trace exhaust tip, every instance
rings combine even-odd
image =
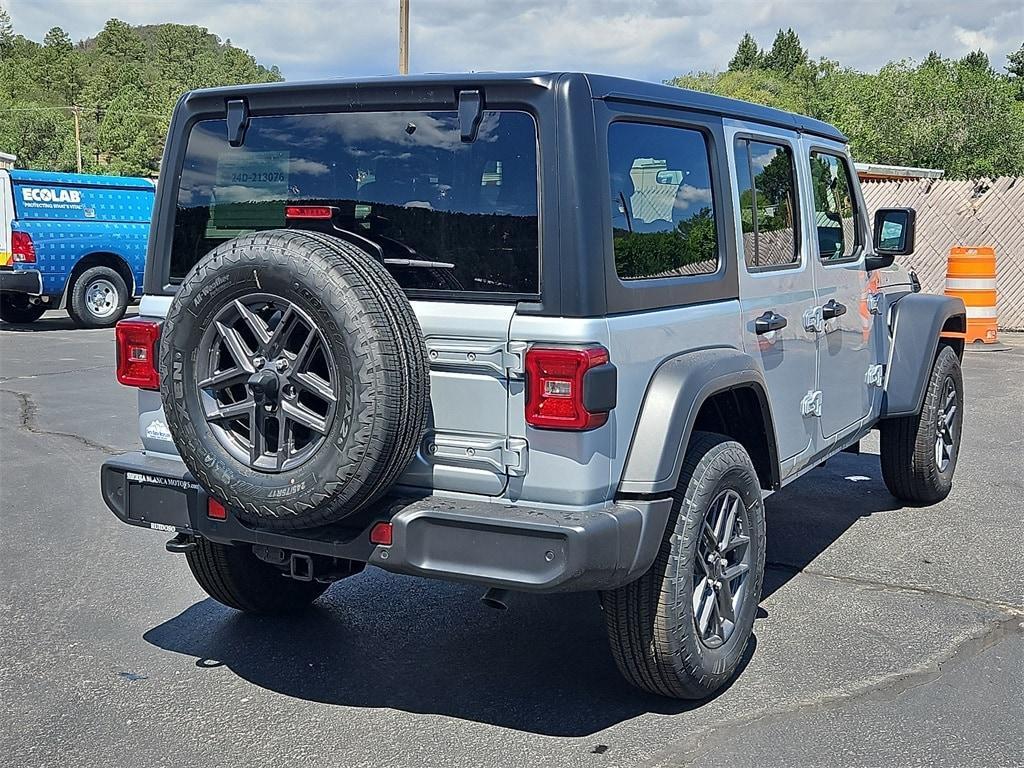
[[[496,610],[503,611],[508,609],[507,601],[508,591],[504,589],[493,588],[489,588],[480,599],[482,603],[486,606]]]

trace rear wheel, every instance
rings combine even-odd
[[[31,323],[39,319],[46,310],[46,305],[41,303],[33,304],[26,294],[5,293],[0,295],[0,319],[10,323],[18,323],[22,324]]]
[[[620,671],[631,684],[650,693],[676,698],[699,699],[711,695],[731,678],[743,657],[751,635],[762,586],[765,556],[764,511],[758,479],[747,452],[740,444],[716,433],[694,433],[675,494],[675,503],[658,556],[649,571],[632,583],[601,594],[611,648]]]
[[[127,288],[123,279],[113,268],[102,266],[96,266],[88,269],[76,278],[70,289],[71,293],[68,304],[68,313],[77,326],[89,328],[109,327],[115,325],[125,314],[129,298]]]
[[[940,350],[934,362],[920,413],[882,421],[880,427],[880,446],[882,475],[887,488],[896,498],[913,503],[932,504],[945,499],[952,487],[952,480],[958,458],[963,420],[963,383],[959,357],[947,346]]]
[[[328,585],[316,582],[307,582],[286,578],[280,570],[258,559],[248,546],[233,546],[197,539],[195,549],[185,554],[188,564],[197,582],[212,598],[229,607],[249,613],[266,614],[292,613],[304,609],[324,592]]]

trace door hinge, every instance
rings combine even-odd
[[[823,333],[825,328],[825,323],[821,305],[805,310],[802,316],[802,320],[805,331],[816,333]]]
[[[513,476],[523,476],[528,472],[528,444],[525,438],[507,438],[485,435],[468,435],[453,433],[434,433],[426,438],[426,453],[431,463],[460,465],[500,472]]]
[[[880,314],[881,310],[881,293],[868,293],[866,302],[870,314]]]
[[[526,476],[528,468],[528,444],[526,439],[522,438],[507,438],[505,444],[502,454],[503,460],[505,465],[506,473],[511,476]]]
[[[821,417],[822,413],[822,391],[821,390],[810,391],[805,395],[801,401],[801,412],[802,416],[810,416]]]
[[[524,373],[524,359],[527,343],[516,341],[504,343],[483,341],[471,339],[428,339],[426,345],[431,366],[435,368],[464,368],[489,369],[497,373],[514,378],[521,377]]]
[[[517,377],[522,376],[525,372],[525,354],[528,346],[527,342],[519,341],[510,341],[505,345],[504,366],[510,377]]]
[[[865,375],[865,383],[869,386],[883,386],[885,367],[883,364],[873,364],[869,366]]]

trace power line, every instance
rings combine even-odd
[[[77,110],[86,113],[105,114],[112,111],[108,108],[98,108],[74,106],[46,106],[44,107],[17,107],[3,108],[2,112],[27,112],[50,111],[68,111],[73,112]],[[155,113],[129,110],[133,114],[160,119],[169,119],[170,115],[166,115]]]

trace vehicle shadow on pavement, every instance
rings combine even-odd
[[[550,736],[584,737],[645,713],[675,714],[701,706],[704,702],[678,702],[641,693],[631,688],[618,674],[609,649],[598,599],[592,592],[545,596],[512,595],[509,610],[502,613],[481,605],[477,588],[392,575],[374,568],[334,585],[308,612],[292,618],[265,618],[242,615],[207,598],[144,634],[149,644],[196,658],[196,675],[204,669],[223,665],[254,685],[300,699],[350,707],[388,708],[422,714],[437,714]],[[755,641],[748,647],[740,672],[754,652]]]
[[[903,504],[889,493],[882,479],[878,453],[840,453],[823,466],[766,499],[767,547],[767,570],[762,596],[763,600],[782,587],[848,531],[858,520],[872,515],[893,512],[903,509]]]
[[[94,329],[78,329],[70,317],[63,313],[58,314],[56,310],[51,313],[48,313],[42,318],[31,323],[11,323],[0,320],[0,331],[23,333],[41,333],[57,331],[90,330]],[[130,307],[124,316],[128,318],[137,314],[137,307]]]
[[[55,331],[62,331],[75,330],[76,328],[72,320],[68,316],[60,317],[44,318],[31,323],[11,323],[4,321],[0,321],[0,331],[4,331],[22,333],[37,333]]]
[[[300,699],[352,707],[383,707],[423,714],[438,714],[551,736],[584,737],[645,713],[676,714],[700,707],[706,702],[677,702],[636,692],[619,677],[608,646],[599,602],[593,593],[511,596],[509,611],[498,612],[480,605],[478,588],[395,575],[373,568],[334,585],[308,612],[288,619],[244,616],[207,598],[145,634],[145,640],[157,647],[195,658],[196,672],[223,665],[254,685]],[[763,596],[769,597],[863,517],[900,508],[881,483],[877,455],[844,454],[768,500],[768,563]],[[737,673],[738,678],[757,648],[755,635]]]

